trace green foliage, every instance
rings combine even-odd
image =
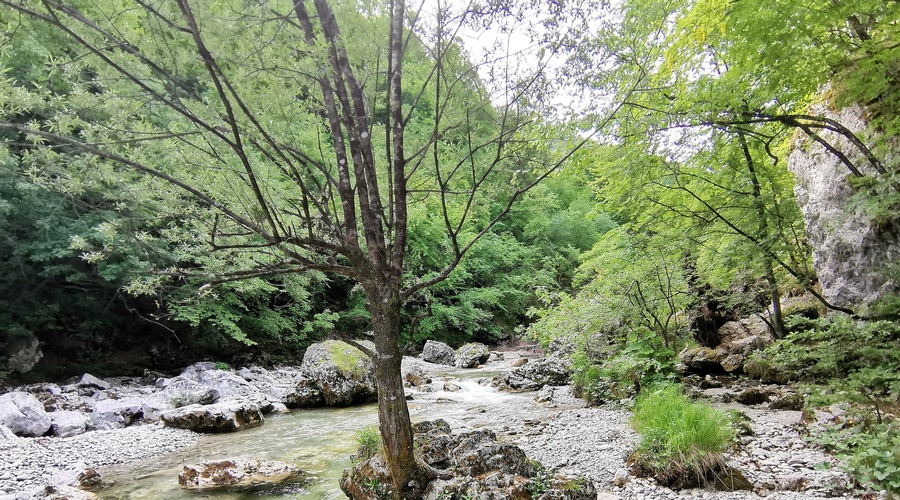
[[[357,454],[354,459],[357,461],[366,461],[382,451],[382,439],[379,431],[376,426],[368,426],[359,430],[356,435],[356,439],[358,446]]]
[[[900,426],[896,421],[887,423],[860,423],[856,425],[833,425],[825,429],[823,433],[815,438],[815,442],[831,450],[844,469],[864,488],[876,491],[886,491],[893,494],[900,494],[900,440]]]
[[[675,352],[662,346],[658,339],[646,332],[635,332],[609,357],[599,357],[589,352],[589,347],[576,349],[572,356],[573,366],[573,388],[576,394],[586,399],[589,404],[600,404],[606,401],[627,399],[636,396],[643,388],[667,381],[673,381],[678,377],[675,368]]]
[[[720,470],[724,460],[720,454],[733,440],[734,434],[727,415],[706,405],[692,402],[682,394],[680,386],[675,384],[662,384],[642,393],[636,401],[632,424],[641,435],[641,439],[631,459],[633,465],[646,471],[666,483],[678,477],[690,476],[705,479],[711,479],[712,474]]]
[[[754,355],[754,360],[782,373],[789,379],[807,381],[844,380],[856,373],[866,370],[857,377],[874,381],[878,378],[868,370],[877,369],[897,373],[900,369],[900,352],[897,348],[900,337],[900,324],[888,321],[861,321],[838,315],[812,320],[795,316],[788,324],[791,331],[788,337],[773,344],[761,352]]]
[[[526,486],[526,489],[531,496],[532,499],[540,498],[550,487],[550,482],[552,478],[552,473],[545,468],[539,461],[533,460],[529,460],[529,465],[531,468],[532,475]]]

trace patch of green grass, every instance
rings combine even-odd
[[[641,435],[641,440],[630,461],[634,468],[640,473],[651,475],[664,484],[704,484],[713,479],[725,466],[721,452],[734,440],[734,431],[726,414],[707,405],[692,402],[683,394],[680,385],[668,383],[659,385],[643,392],[636,401],[632,424]]]

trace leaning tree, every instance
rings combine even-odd
[[[565,134],[542,119],[541,101],[551,82],[540,57],[518,67],[506,53],[474,65],[458,41],[461,33],[509,11],[469,6],[454,13],[426,1],[412,10],[401,0],[354,2],[319,0],[226,0],[210,2],[147,0],[58,1],[54,0],[0,0],[0,16],[13,43],[36,48],[47,40],[65,40],[65,51],[45,55],[46,86],[10,72],[0,82],[0,128],[6,129],[8,149],[36,172],[52,164],[67,178],[79,175],[131,175],[150,191],[180,192],[195,236],[234,264],[230,269],[157,269],[159,274],[201,276],[207,290],[224,282],[312,271],[341,274],[357,281],[364,291],[374,333],[380,430],[396,496],[423,473],[413,453],[413,436],[401,378],[399,338],[402,307],[424,289],[446,279],[480,237],[488,233],[521,195],[553,172],[593,134]],[[424,200],[439,213],[449,252],[440,273],[403,280],[410,203]],[[478,205],[479,190],[504,185],[490,208]]]

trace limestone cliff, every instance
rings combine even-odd
[[[884,274],[885,265],[897,262],[900,257],[900,223],[874,225],[863,213],[852,208],[850,199],[854,192],[848,181],[849,171],[839,158],[805,135],[798,132],[798,140],[794,143],[788,158],[788,168],[796,175],[795,194],[804,215],[808,236],[813,249],[813,262],[820,281],[824,297],[835,305],[854,309],[865,308],[885,294],[900,292],[900,286]],[[860,107],[853,106],[837,111],[819,104],[810,113],[834,119],[858,135],[865,129],[864,113]],[[859,154],[844,137],[829,131],[822,131],[821,136],[859,165]],[[876,175],[871,171],[861,168],[866,175]]]

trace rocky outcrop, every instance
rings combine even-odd
[[[257,392],[251,384],[241,377],[229,371],[216,368],[217,364],[210,362],[200,362],[189,366],[178,376],[182,379],[186,379],[216,390],[220,398],[224,398],[244,396]]]
[[[242,399],[233,399],[211,405],[191,405],[166,412],[161,415],[161,421],[169,427],[187,429],[197,432],[212,433],[233,432],[261,425],[265,420],[259,404],[253,401]]]
[[[277,461],[241,458],[233,458],[224,460],[207,462],[197,465],[188,465],[184,466],[178,477],[178,483],[183,488],[195,490],[218,490],[243,491],[295,483],[300,483],[305,479],[306,473],[294,465]]]
[[[0,424],[6,427],[18,436],[41,436],[47,433],[51,425],[51,420],[45,411],[42,404],[31,394],[16,391],[0,395]]]
[[[456,350],[454,365],[461,368],[473,368],[486,362],[490,356],[490,352],[487,346],[481,343],[474,342],[465,344]]]
[[[454,350],[445,343],[431,340],[427,340],[424,346],[420,357],[425,361],[431,363],[452,366],[454,366],[456,354]]]
[[[593,482],[588,478],[550,473],[529,460],[520,448],[511,444],[498,442],[493,430],[481,430],[452,434],[449,424],[442,420],[419,423],[415,425],[416,447],[423,461],[432,468],[432,476],[439,476],[426,484],[419,484],[414,497],[430,500],[442,498],[485,498],[490,499],[523,498],[593,500],[598,496]],[[381,456],[378,454],[345,471],[340,483],[342,489],[349,497],[357,500],[382,498],[390,494],[390,479]]]
[[[346,406],[373,401],[377,398],[374,364],[370,358],[357,348],[340,341],[329,340],[309,346],[305,354],[301,367],[302,373],[321,394],[322,400],[327,406]],[[295,393],[303,394],[302,391],[295,389]]]
[[[813,262],[825,299],[836,305],[849,308],[866,307],[888,293],[900,293],[900,284],[885,273],[884,265],[900,261],[900,223],[896,220],[876,224],[852,205],[851,198],[855,191],[848,181],[852,174],[838,157],[810,138],[800,135],[788,157],[788,167],[796,177],[795,194],[804,216],[807,234],[813,250]],[[857,106],[851,106],[841,110],[834,110],[825,105],[816,105],[809,113],[834,119],[856,134],[865,131],[864,110]],[[846,138],[827,130],[821,130],[819,135],[852,160],[865,175],[878,176]]]
[[[310,408],[323,406],[325,401],[321,391],[313,380],[302,378],[296,383],[294,387],[286,392],[283,396],[282,401],[289,408]]]
[[[571,368],[567,363],[556,358],[534,359],[516,370],[501,374],[493,379],[492,385],[503,390],[514,391],[532,391],[539,390],[545,386],[563,386],[568,384],[571,373]]]
[[[713,348],[702,346],[691,348],[685,348],[679,355],[682,366],[679,369],[684,373],[706,374],[711,373],[743,373],[745,361],[752,352],[762,349],[773,341],[768,326],[760,317],[752,317],[736,321],[730,321],[721,326],[717,333],[720,343]]]

